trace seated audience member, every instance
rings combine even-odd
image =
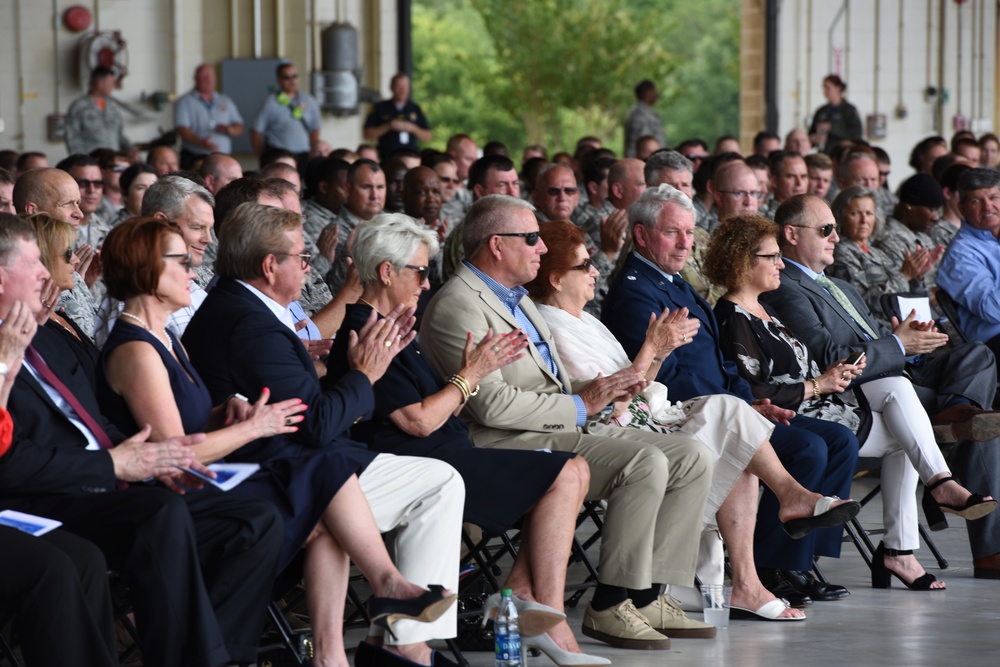
[[[808,173],[805,161],[801,154],[782,151],[774,151],[768,157],[768,163],[771,185],[771,196],[763,205],[761,212],[765,216],[773,219],[775,211],[782,202],[793,196],[806,193],[808,186]]]
[[[351,233],[361,222],[371,219],[385,208],[387,192],[387,176],[378,163],[364,159],[359,159],[350,166],[345,184],[346,200],[337,219],[338,238],[335,258],[332,262],[332,268],[325,280],[334,294],[343,286],[347,279],[348,267],[347,241]]]
[[[985,133],[979,139],[979,143],[981,150],[981,157],[979,166],[989,169],[996,169],[998,162],[1000,162],[1000,140],[994,133]]]
[[[179,158],[176,152],[171,146],[161,145],[150,149],[147,155],[146,163],[153,167],[159,176],[165,176],[179,170]]]
[[[300,216],[294,212],[247,202],[234,210],[221,229],[217,272],[219,280],[189,325],[182,340],[214,404],[236,393],[256,397],[267,386],[275,402],[299,398],[309,407],[294,433],[259,440],[235,452],[237,460],[264,461],[277,456],[292,457],[320,450],[340,453],[360,462],[359,482],[381,532],[395,529],[394,544],[397,565],[407,580],[421,586],[440,584],[451,590],[457,589],[460,530],[464,488],[458,473],[442,462],[374,453],[345,437],[350,426],[373,411],[372,383],[380,378],[394,355],[413,339],[411,312],[393,312],[388,319],[350,338],[350,371],[331,386],[322,389],[309,353],[295,334],[288,306],[297,299],[308,268]],[[416,662],[429,665],[431,655],[426,640],[455,636],[456,616],[454,608],[430,624],[399,623],[385,642]],[[382,629],[372,626],[372,637],[382,636]]]
[[[634,158],[644,161],[653,153],[664,148],[656,137],[649,135],[644,135],[637,140],[634,154]]]
[[[99,248],[110,227],[110,220],[104,218],[98,214],[103,194],[103,176],[98,161],[88,155],[73,154],[59,162],[56,167],[68,173],[77,183],[81,192],[80,207],[83,217],[79,222],[78,239],[80,244],[86,244],[95,249]],[[88,286],[94,282],[88,278]]]
[[[763,201],[765,193],[760,189],[758,181],[753,171],[741,160],[736,160],[724,163],[714,170],[712,181],[712,192],[718,221],[723,221],[737,214],[757,211]]]
[[[595,159],[589,159],[584,169],[584,187],[588,198],[574,213],[571,220],[589,234],[594,244],[600,243],[600,221],[614,213],[616,209],[608,198],[609,187],[608,176],[610,168],[615,164],[616,160],[610,157],[603,157]]]
[[[833,178],[833,163],[830,157],[824,153],[812,153],[805,156],[805,160],[807,169],[809,184],[808,183],[807,193],[822,198],[826,198],[827,194],[830,190],[831,183]]]
[[[753,141],[753,154],[768,159],[772,153],[781,150],[781,139],[777,134],[764,130],[762,130],[755,135]]]
[[[979,143],[971,133],[968,136],[953,138],[951,145],[951,152],[963,160],[963,162],[973,167],[979,167],[981,160],[981,151]]]
[[[715,148],[712,154],[717,155],[732,152],[742,155],[742,149],[738,138],[732,135],[721,135],[716,141]]]
[[[0,168],[0,213],[16,214],[16,210],[13,201],[13,191],[17,179],[12,171]]]
[[[888,181],[891,171],[891,159],[887,152],[882,148],[878,146],[872,146],[879,170],[879,186],[876,190],[876,202],[885,219],[891,216],[893,210],[897,204],[897,200],[890,187]]]
[[[337,219],[346,201],[346,181],[350,163],[338,158],[328,157],[320,162],[315,173],[315,186],[313,195],[302,203],[304,219],[304,232],[312,242],[321,247],[326,243],[338,243]]]
[[[175,466],[200,468],[188,446],[199,443],[205,436],[197,435],[151,442],[148,427],[128,438],[100,413],[94,390],[65,341],[43,326],[36,331],[10,394],[9,410],[17,427],[10,450],[0,461],[0,487],[5,508],[26,511],[63,522],[64,529],[99,546],[109,565],[131,579],[134,612],[145,665],[250,663],[255,660],[266,603],[270,594],[282,536],[282,522],[274,506],[260,500],[230,498],[212,488],[177,495],[167,488],[134,483],[155,477],[174,488],[181,473]],[[40,314],[39,288],[48,275],[40,260],[33,229],[15,216],[0,216],[0,259],[6,284],[0,295],[0,318],[8,318],[16,301],[25,301],[34,315]]]
[[[917,390],[941,440],[959,441],[950,456],[950,467],[968,488],[988,489],[1000,475],[1000,448],[995,440],[1000,433],[1000,413],[989,411],[996,389],[996,366],[994,356],[983,343],[960,344],[946,350],[947,336],[934,330],[933,323],[917,323],[913,312],[891,330],[876,323],[856,290],[848,284],[822,275],[833,262],[833,249],[838,240],[832,213],[825,201],[806,196],[792,200],[779,218],[783,228],[779,240],[785,266],[781,270],[781,287],[763,295],[762,299],[809,350],[823,368],[857,350],[866,352],[866,375],[877,378],[906,374]],[[1000,578],[1000,526],[996,512],[987,518],[967,523],[977,578]]]
[[[111,228],[132,217],[138,217],[141,213],[142,201],[146,191],[158,178],[154,168],[144,163],[137,163],[128,167],[120,176],[119,183],[122,192],[123,206],[118,212],[116,217],[111,220]]]
[[[628,370],[574,387],[564,369],[551,333],[522,287],[537,274],[538,257],[546,251],[532,205],[514,197],[494,194],[474,203],[463,225],[464,263],[430,303],[421,328],[421,345],[430,362],[443,377],[462,366],[468,339],[480,340],[489,334],[508,334],[518,328],[529,335],[529,354],[481,379],[479,393],[467,402],[463,414],[476,447],[535,450],[542,448],[579,454],[590,466],[591,478],[587,499],[608,499],[601,545],[598,585],[583,619],[583,633],[619,648],[668,649],[672,637],[712,637],[716,628],[687,618],[671,598],[661,595],[661,584],[688,585],[693,581],[703,509],[711,481],[712,461],[702,444],[686,435],[634,431],[598,424],[598,416],[615,400],[630,400],[644,385],[639,373]]]
[[[151,425],[153,438],[181,436],[188,432],[207,432],[204,441],[191,447],[197,460],[204,465],[229,456],[254,440],[293,433],[308,407],[296,398],[268,405],[269,392],[265,387],[254,405],[234,396],[213,409],[206,387],[191,364],[178,338],[165,326],[172,311],[189,304],[190,255],[180,230],[173,223],[155,218],[137,218],[113,230],[104,245],[105,273],[109,294],[124,303],[124,309],[101,353],[97,387],[102,410],[121,428],[132,431],[138,423]],[[346,660],[342,636],[343,614],[348,575],[347,557],[354,561],[373,587],[376,597],[415,598],[421,589],[406,582],[390,560],[356,478],[365,463],[335,451],[317,449],[298,457],[275,456],[261,462],[262,469],[228,493],[232,495],[266,499],[280,509],[286,536],[274,576],[286,569],[300,550],[305,552],[304,573],[311,624],[318,651],[313,660],[316,665],[343,664]],[[446,599],[440,593],[428,595],[426,607]],[[438,604],[433,611],[445,612]]]
[[[985,343],[995,355],[1000,354],[1000,257],[997,253],[997,239],[1000,234],[1000,173],[993,169],[976,168],[965,171],[958,179],[959,207],[964,219],[962,226],[944,255],[938,275],[938,285],[956,302],[958,325],[968,339]]]
[[[13,626],[19,640],[21,653],[28,666],[82,664],[104,667],[118,666],[111,597],[107,577],[108,566],[102,553],[94,544],[62,528],[37,537],[3,525],[0,532],[0,610],[15,614]],[[0,462],[10,449],[14,426],[6,407],[11,388],[21,367],[24,351],[36,331],[34,315],[25,303],[16,301],[0,325],[0,359],[5,369],[0,381]],[[4,506],[3,493],[0,489],[0,507]]]
[[[933,225],[928,233],[937,245],[947,247],[957,234],[961,227],[963,214],[960,209],[960,196],[958,186],[959,179],[962,174],[973,167],[966,164],[955,164],[948,167],[941,175],[940,182],[944,203],[939,220]]]
[[[595,269],[588,261],[581,231],[562,221],[541,226],[541,238],[549,250],[542,258],[538,276],[526,285],[561,352],[572,382],[602,374],[609,375],[631,367],[644,375],[652,383],[629,403],[616,404],[610,423],[631,428],[664,432],[683,432],[701,441],[715,456],[713,481],[703,520],[703,531],[721,535],[729,549],[734,589],[733,606],[770,620],[803,618],[802,612],[790,611],[761,585],[754,568],[752,550],[754,517],[744,510],[757,502],[757,476],[778,494],[786,524],[797,511],[810,518],[799,518],[795,523],[818,527],[842,523],[858,512],[858,503],[836,502],[805,491],[782,467],[768,441],[773,425],[739,398],[731,395],[702,396],[677,405],[669,401],[669,388],[654,381],[659,366],[674,348],[687,344],[700,326],[697,319],[687,319],[685,309],[651,318],[643,346],[631,362],[618,342],[601,322],[583,310],[584,303],[593,296]],[[721,566],[715,572],[698,570],[703,583],[721,582],[723,575]],[[818,507],[830,507],[826,514]],[[822,515],[812,519],[812,511]]]
[[[46,154],[38,151],[27,151],[17,156],[15,173],[18,178],[29,170],[39,168],[47,168],[50,166]]]
[[[433,370],[415,341],[394,358],[384,376],[374,384],[375,408],[373,419],[355,425],[351,434],[377,451],[439,459],[457,468],[466,485],[465,519],[492,535],[502,534],[521,521],[521,546],[505,586],[516,594],[524,645],[543,648],[557,664],[611,664],[603,658],[582,655],[562,612],[566,571],[578,511],[589,486],[589,471],[585,459],[570,454],[475,448],[469,439],[468,429],[457,416],[484,377],[521,358],[528,339],[519,331],[509,334],[488,334],[476,345],[470,336],[462,364],[447,383]],[[325,384],[347,372],[347,340],[367,324],[373,310],[381,317],[399,306],[413,307],[430,284],[425,272],[437,244],[436,235],[407,216],[383,214],[360,226],[352,250],[365,291],[357,304],[350,306],[330,358]],[[552,607],[548,625],[526,624],[533,613],[531,600]]]
[[[43,211],[55,218],[71,225],[78,231],[84,216],[81,207],[81,190],[74,177],[62,170],[45,168],[28,171],[18,180],[13,192],[15,208],[19,214],[32,214]],[[94,249],[85,243],[75,249],[80,262],[75,272],[73,289],[63,293],[59,300],[59,304],[90,339],[95,335],[97,305],[85,278],[94,259]],[[99,266],[96,270],[99,275]]]
[[[718,325],[710,307],[678,274],[690,253],[695,217],[688,197],[666,184],[647,190],[629,212],[635,248],[613,282],[601,320],[634,359],[643,346],[650,313],[686,308],[702,324],[689,343],[662,360],[655,379],[669,388],[671,400],[683,401],[711,394],[731,394],[743,399],[776,424],[769,441],[786,469],[803,487],[829,496],[848,497],[858,450],[857,438],[845,427],[806,417],[755,398],[749,386],[722,357]],[[754,557],[762,583],[777,597],[786,598],[794,607],[809,604],[813,600],[835,600],[848,595],[844,587],[821,583],[809,574],[815,555],[839,557],[842,533],[841,529],[820,529],[799,540],[792,540],[781,527],[778,498],[768,489],[757,512],[757,527],[754,533]]]
[[[890,258],[878,248],[871,245],[870,241],[881,222],[873,190],[860,186],[849,186],[838,194],[832,205],[833,214],[839,229],[840,239],[834,250],[834,263],[830,268],[830,275],[850,283],[858,290],[871,313],[884,325],[888,326],[894,313],[885,311],[881,302],[882,296],[915,292],[927,294],[922,278],[931,267],[933,260],[930,250],[922,247],[909,254],[900,266],[896,266]]]
[[[100,204],[96,212],[96,216],[107,223],[110,227],[124,204],[123,192],[120,187],[120,176],[132,163],[128,154],[123,152],[117,152],[110,149],[98,149],[91,152],[91,156],[98,161],[101,172],[103,184]]]
[[[692,164],[694,172],[697,172],[704,161],[710,157],[707,143],[701,139],[695,138],[682,141],[674,149],[689,160]]]
[[[94,384],[98,351],[92,340],[85,335],[64,309],[58,307],[58,297],[60,293],[72,289],[74,272],[80,261],[72,249],[77,234],[71,225],[55,219],[44,212],[25,217],[35,232],[40,253],[40,260],[51,276],[45,286],[51,285],[51,290],[43,289],[42,307],[47,316],[43,326],[54,332],[66,342],[76,355],[90,383]]]
[[[945,200],[939,183],[932,177],[926,174],[916,174],[903,182],[899,189],[899,202],[874,243],[889,259],[893,266],[901,267],[907,257],[924,249],[930,254],[930,267],[921,275],[924,291],[931,292],[935,286],[938,263],[944,252],[945,246],[937,244],[929,234],[930,230],[939,219],[939,211]]]
[[[214,196],[229,183],[243,176],[243,170],[239,162],[230,156],[217,153],[212,153],[202,160],[197,172],[204,181],[206,189]]]
[[[908,162],[909,166],[919,173],[930,175],[932,172],[932,166],[935,160],[949,152],[948,143],[942,136],[935,136],[927,137],[916,144],[912,150]]]
[[[466,207],[456,196],[457,189],[460,184],[454,159],[446,153],[436,152],[422,159],[422,165],[432,168],[437,174],[442,185],[442,218],[448,221],[451,229],[455,229],[461,222],[465,215]]]
[[[811,154],[813,146],[808,134],[803,128],[794,128],[786,134],[783,150],[791,152],[796,152],[804,156]]]
[[[883,521],[886,528],[885,538],[876,552],[872,572],[872,587],[889,587],[889,574],[897,576],[909,589],[922,590],[943,589],[945,584],[923,570],[911,551],[919,547],[918,517],[915,496],[916,482],[923,481],[932,499],[924,503],[925,513],[932,524],[944,509],[971,520],[982,517],[997,508],[995,500],[970,493],[953,479],[936,442],[932,427],[909,380],[900,376],[860,380],[865,366],[864,359],[853,365],[839,358],[822,373],[806,348],[757,297],[779,287],[782,262],[777,240],[779,227],[759,214],[734,217],[718,229],[709,252],[708,265],[711,278],[729,289],[715,309],[723,342],[722,351],[752,388],[754,396],[805,415],[842,424],[858,433],[862,445],[858,455],[883,458],[881,480],[883,487]],[[858,384],[866,407],[859,407],[853,396],[843,394],[851,384]]]

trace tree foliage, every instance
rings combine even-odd
[[[621,120],[634,99],[633,86],[644,77],[656,81],[661,94],[658,106],[671,142],[692,135],[714,136],[738,130],[738,22],[736,0],[700,0],[696,3],[673,0],[448,0],[416,0],[413,10],[414,89],[434,128],[438,147],[454,132],[468,132],[481,144],[492,138],[505,142],[515,153],[529,143],[543,143],[553,150],[572,148],[580,135],[592,133],[617,150],[621,146]]]

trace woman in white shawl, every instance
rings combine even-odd
[[[804,620],[804,614],[771,594],[759,581],[753,561],[753,535],[756,514],[758,478],[774,491],[781,504],[780,517],[793,538],[801,521],[816,523],[821,516],[823,526],[840,525],[858,513],[859,503],[820,496],[803,488],[786,472],[768,441],[774,426],[737,396],[711,395],[672,405],[666,387],[655,381],[630,403],[617,404],[606,420],[625,427],[684,432],[697,438],[717,455],[712,488],[705,508],[702,562],[717,563],[713,570],[698,567],[702,583],[722,583],[721,557],[710,552],[719,532],[728,548],[732,570],[732,616],[782,621]],[[548,249],[535,280],[526,286],[554,337],[560,358],[573,380],[611,374],[631,365],[652,381],[662,360],[674,349],[689,342],[700,322],[688,318],[686,309],[651,317],[644,345],[632,361],[617,340],[600,321],[582,309],[593,296],[597,272],[590,262],[581,229],[563,220],[541,224],[541,237]]]

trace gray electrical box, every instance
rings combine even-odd
[[[263,102],[268,95],[276,93],[278,89],[276,73],[277,66],[286,60],[277,58],[242,58],[238,59],[222,59],[221,64],[221,92],[232,98],[245,122],[245,132],[239,137],[233,138],[233,153],[252,153],[253,149],[249,137],[250,128]]]

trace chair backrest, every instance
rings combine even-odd
[[[958,307],[954,300],[949,294],[939,287],[935,290],[935,296],[938,307],[947,319],[947,323],[942,320],[946,332],[952,337],[957,336],[961,342],[968,342],[968,338],[960,327],[958,317]]]

